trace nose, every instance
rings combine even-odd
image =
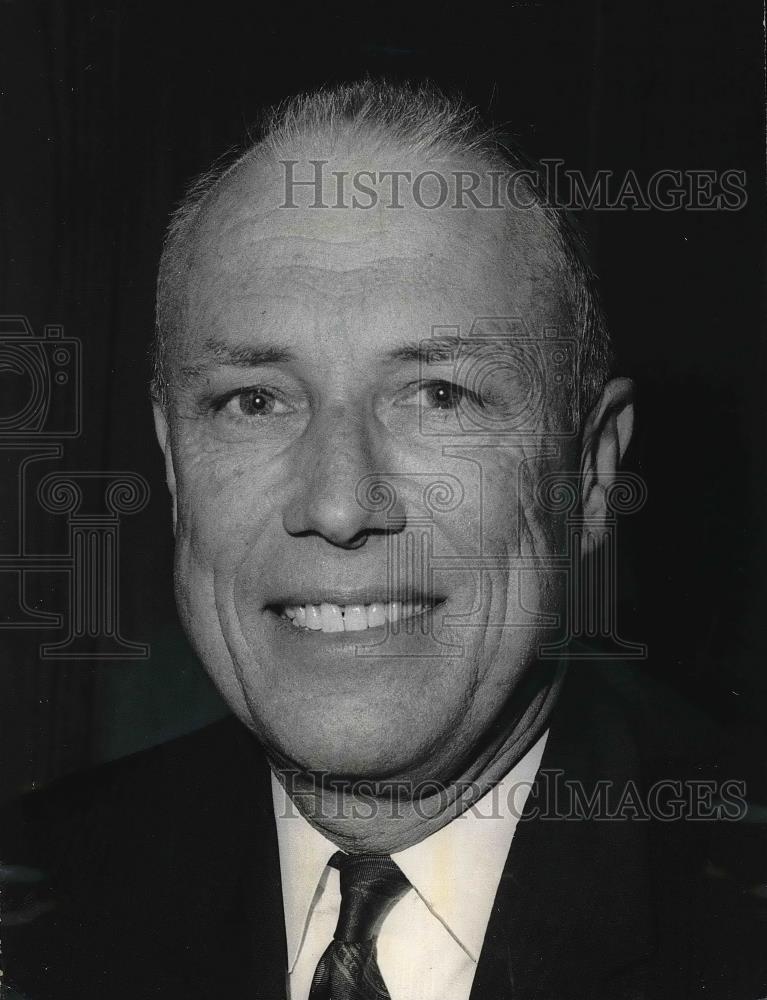
[[[315,535],[336,546],[351,549],[363,546],[370,536],[401,531],[405,523],[404,507],[400,499],[389,490],[385,503],[370,503],[368,491],[359,488],[370,481],[370,477],[380,474],[383,482],[387,480],[385,462],[377,458],[375,434],[363,418],[340,405],[314,417],[312,425],[295,457],[296,466],[295,487],[283,512],[283,526],[292,536]]]

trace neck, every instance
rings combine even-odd
[[[374,781],[359,779],[318,783],[309,775],[298,772],[270,757],[272,768],[295,805],[308,821],[341,849],[349,853],[376,853],[389,854],[406,849],[433,834],[472,806],[505,777],[541,737],[545,730],[564,677],[564,666],[559,665],[546,684],[540,687],[519,714],[466,765],[448,781],[413,779]],[[416,799],[407,795],[407,789],[428,787],[433,793]]]

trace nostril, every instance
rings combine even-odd
[[[310,474],[297,480],[295,489],[283,510],[282,520],[285,529],[291,536],[314,535],[321,537],[334,546],[347,550],[362,548],[371,534],[386,535],[402,531],[406,521],[405,511],[397,504],[393,510],[389,504],[385,509],[360,502],[357,487],[361,477],[356,472],[333,477],[326,467],[314,467],[308,470]]]
[[[369,531],[363,530],[351,539],[348,542],[344,547],[353,550],[363,547],[367,542],[369,535]]]

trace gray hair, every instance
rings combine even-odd
[[[152,397],[166,407],[169,388],[168,343],[181,324],[180,279],[187,267],[187,254],[203,209],[224,179],[253,157],[271,153],[278,156],[302,143],[311,143],[312,154],[318,155],[317,142],[332,148],[342,140],[352,148],[363,144],[371,152],[402,149],[425,160],[449,157],[470,158],[508,177],[524,169],[526,184],[537,198],[535,207],[546,223],[576,335],[573,381],[568,401],[569,417],[578,428],[609,378],[612,358],[609,336],[599,300],[595,277],[587,260],[586,248],[565,211],[550,204],[545,192],[537,190],[531,176],[540,174],[530,160],[498,130],[488,126],[475,108],[427,83],[417,85],[366,80],[291,97],[264,113],[256,139],[250,136],[246,149],[219,162],[192,183],[172,215],[164,243],[158,274],[152,384]]]

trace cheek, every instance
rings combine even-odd
[[[551,567],[552,556],[558,561],[567,554],[567,525],[563,516],[544,509],[537,496],[537,484],[548,469],[540,470],[533,459],[500,449],[488,449],[496,454],[492,462],[489,454],[482,467],[481,488],[472,490],[470,506],[464,514],[462,540],[473,539],[471,548],[461,550],[480,556],[479,565],[486,556],[491,568],[475,570],[475,607],[483,607],[474,618],[477,628],[469,630],[473,654],[481,650],[480,660],[525,663],[541,642],[547,639],[553,625],[552,616],[561,604],[563,577],[562,567]],[[511,679],[495,677],[492,683],[508,684]]]
[[[456,552],[472,556],[507,557],[512,561],[515,557],[546,556],[562,553],[564,547],[566,532],[563,518],[542,506],[537,490],[540,477],[550,470],[538,466],[535,456],[529,458],[518,448],[498,446],[466,453],[464,459],[449,466],[449,471],[461,485],[461,503],[454,513],[435,517],[436,521],[444,526],[444,534],[450,538]]]
[[[519,462],[506,486],[510,500],[507,511],[508,523],[504,532],[512,546],[512,552],[532,562],[533,568],[538,560],[545,561],[550,557],[563,555],[566,549],[567,527],[564,513],[551,504],[546,495],[541,495],[542,489],[555,469],[533,456]]]
[[[460,512],[461,548],[469,555],[496,558],[512,557],[519,552],[523,526],[520,513],[523,508],[520,503],[517,464],[513,461],[498,461],[499,456],[487,454],[474,470],[463,469],[464,499]]]
[[[177,544],[186,546],[188,557],[199,564],[213,568],[220,564],[237,562],[237,554],[244,554],[258,535],[265,520],[271,516],[275,499],[280,495],[277,488],[245,458],[228,457],[224,458],[188,452],[181,456],[181,474],[177,476],[177,501],[178,507]]]

